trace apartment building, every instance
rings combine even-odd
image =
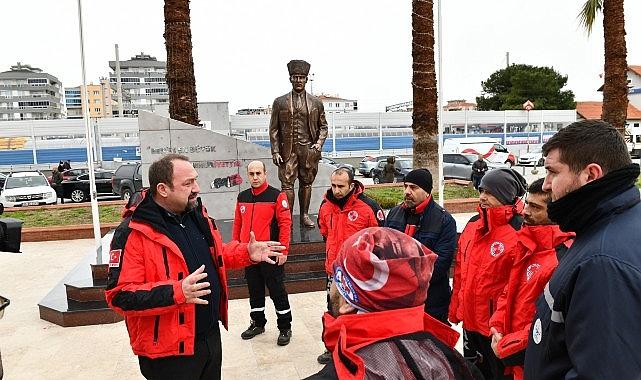
[[[11,66],[9,71],[0,72],[0,121],[23,120],[39,120],[60,119],[65,117],[65,108],[63,104],[63,90],[60,80],[54,76],[43,71],[39,68],[18,62],[16,65]]]

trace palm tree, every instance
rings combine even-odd
[[[194,125],[198,125],[198,115],[196,90],[192,52],[189,0],[165,0],[164,10],[165,22],[165,30],[164,37],[166,42],[167,58],[167,72],[166,77],[169,93],[169,113],[171,118]]]
[[[428,168],[435,178],[438,171],[438,145],[437,141],[438,127],[438,114],[434,48],[435,44],[433,9],[433,0],[412,0],[412,42],[413,76],[412,82],[413,92],[413,110],[412,114],[413,144],[413,162],[414,168]]]
[[[624,0],[586,0],[579,15],[580,22],[590,35],[598,12],[603,12],[603,27],[605,52],[602,119],[615,127],[624,136],[627,116],[628,95],[627,78],[627,53],[625,35]]]

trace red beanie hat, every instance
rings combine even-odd
[[[334,271],[334,281],[338,290],[348,303],[360,311],[371,312],[414,307],[425,303],[429,283],[437,255],[411,237],[394,229],[379,227],[373,227],[362,230],[353,235],[344,242],[333,265]]]

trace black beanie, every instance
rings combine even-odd
[[[431,193],[433,186],[433,182],[431,173],[426,169],[423,168],[419,169],[415,169],[408,173],[404,178],[404,182],[412,183],[418,186],[424,190],[428,193]]]
[[[504,205],[511,205],[515,204],[516,198],[524,195],[527,187],[527,183],[524,177],[520,174],[512,169],[503,168],[489,171],[482,177],[479,188],[487,191],[499,200]]]

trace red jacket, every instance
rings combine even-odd
[[[328,275],[333,274],[333,263],[344,241],[356,232],[369,227],[383,226],[385,220],[384,213],[378,204],[363,193],[364,187],[360,182],[354,181],[355,186],[353,192],[348,199],[342,208],[339,205],[339,200],[336,200],[331,190],[328,190],[320,207],[318,217],[318,223],[321,234],[326,241],[326,251],[325,270]]]
[[[449,309],[449,320],[454,323],[463,322],[463,327],[467,330],[477,332],[489,337],[489,319],[495,310],[497,301],[507,282],[511,267],[513,263],[514,250],[517,242],[517,232],[520,228],[523,220],[521,214],[523,207],[523,203],[518,201],[516,205],[509,205],[492,208],[479,208],[479,214],[469,221],[460,237],[456,257],[453,285],[453,292]]]
[[[235,215],[232,232],[232,240],[236,240],[242,242],[249,242],[250,238],[250,231],[254,232],[256,240],[263,241],[278,241],[288,249],[281,252],[287,255],[290,243],[291,225],[292,225],[290,208],[288,202],[286,194],[268,185],[266,181],[262,186],[256,189],[251,188],[239,193],[236,206]]]
[[[523,366],[524,352],[528,342],[530,328],[536,309],[535,303],[556,268],[558,263],[557,256],[558,252],[564,252],[571,244],[575,233],[563,233],[557,225],[540,225],[538,226],[525,226],[518,233],[519,240],[514,251],[515,255],[514,262],[509,275],[509,280],[497,302],[497,309],[490,319],[489,326],[494,328],[504,336],[498,343],[498,357],[504,361],[506,365],[517,364],[511,369],[515,379],[523,379]]]
[[[141,203],[126,213],[131,216],[124,220],[116,230],[111,243],[109,270],[106,298],[108,305],[117,312],[124,315],[134,354],[155,358],[178,355],[194,355],[195,319],[195,305],[185,303],[181,280],[189,274],[187,265],[180,250],[170,238],[159,230],[156,217],[162,218],[145,191]],[[217,269],[221,289],[219,309],[219,318],[227,329],[227,284],[225,268],[240,268],[251,264],[248,254],[247,245],[236,241],[224,245],[213,221],[209,218],[199,199],[196,213],[202,217],[201,222],[209,226],[211,244],[210,251],[213,262]]]
[[[323,317],[323,341],[332,354],[337,379],[364,379],[368,368],[367,358],[377,358],[368,360],[381,362],[380,357],[388,357],[390,351],[396,357],[387,364],[386,375],[391,378],[409,378],[413,367],[423,372],[438,369],[446,370],[445,374],[454,372],[451,367],[453,363],[457,364],[456,356],[462,364],[464,360],[455,352],[454,347],[459,337],[457,332],[424,312],[424,305],[416,307],[377,312],[342,315],[336,319],[326,312]],[[398,348],[407,344],[400,341],[404,336],[419,342],[418,349],[404,352]],[[309,379],[320,378],[322,376],[313,376]],[[409,373],[408,377],[402,376]],[[453,360],[448,361],[446,357]]]

